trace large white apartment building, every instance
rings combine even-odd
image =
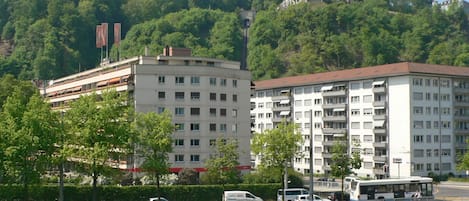
[[[240,69],[240,62],[197,57],[191,56],[190,49],[166,47],[162,55],[154,56],[141,56],[103,65],[94,69],[86,71],[51,81],[41,91],[48,99],[54,109],[60,109],[67,106],[68,102],[72,101],[83,95],[95,92],[99,94],[104,90],[113,89],[122,92],[128,92],[137,112],[161,112],[168,109],[172,114],[173,121],[177,128],[173,135],[174,142],[173,151],[169,157],[172,172],[177,172],[184,168],[193,168],[199,171],[204,171],[204,161],[209,158],[214,149],[213,145],[217,138],[234,139],[239,143],[240,169],[250,169],[250,116],[251,75],[249,71]],[[137,170],[142,161],[137,157],[122,160],[119,169]]]
[[[354,171],[360,176],[376,178],[416,176],[426,176],[431,172],[436,174],[461,173],[456,170],[456,160],[458,154],[466,153],[469,136],[469,68],[413,63],[397,63],[385,65],[282,78],[255,82],[256,88],[251,101],[251,117],[254,121],[252,129],[256,132],[274,128],[284,118],[295,123],[300,127],[305,140],[302,150],[303,155],[293,160],[293,166],[298,172],[310,173],[309,163],[313,161],[313,172],[318,173],[326,173],[330,170],[332,146],[335,140],[346,139],[349,146],[349,153],[359,151],[363,160],[362,168]],[[309,145],[312,127],[313,146]],[[313,158],[308,154],[311,146],[313,150]]]

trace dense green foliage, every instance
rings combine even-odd
[[[165,186],[161,188],[162,195],[170,200],[185,201],[220,201],[224,190],[247,190],[267,201],[276,199],[276,193],[280,186],[279,184],[243,184],[241,185],[227,185],[223,186],[219,185],[185,186]],[[100,201],[128,201],[132,200],[139,201],[143,201],[156,196],[156,186],[133,186],[127,187],[107,186],[105,187],[99,187]],[[87,186],[65,186],[65,201],[91,201],[91,187]],[[58,193],[58,188],[55,186],[39,186],[32,189],[32,200],[39,201],[47,201],[56,200]],[[4,186],[0,185],[0,201],[12,201],[21,196],[23,192],[22,188],[18,186]]]
[[[464,66],[469,66],[469,27],[467,16],[460,7],[453,6],[447,11],[432,6],[430,0],[365,0],[348,3],[344,0],[331,0],[320,2],[304,3],[283,9],[277,9],[282,0],[248,0],[242,1],[222,0],[216,1],[176,0],[172,1],[154,0],[117,0],[113,1],[93,0],[6,0],[0,2],[0,39],[14,42],[11,55],[5,58],[0,56],[0,75],[10,73],[23,79],[53,79],[82,70],[95,67],[99,62],[101,53],[95,46],[95,25],[105,22],[110,23],[109,36],[112,61],[117,59],[117,48],[112,45],[113,37],[112,23],[121,22],[123,40],[120,49],[120,58],[142,55],[146,46],[152,55],[160,54],[165,45],[192,48],[194,55],[234,60],[241,60],[243,24],[239,14],[241,10],[255,10],[257,14],[249,29],[248,52],[248,66],[255,80],[285,76],[406,61]]]

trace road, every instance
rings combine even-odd
[[[435,190],[434,194],[437,201],[465,201],[469,200],[469,183],[461,182],[456,182],[446,181],[434,186]]]

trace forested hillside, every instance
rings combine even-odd
[[[257,14],[249,29],[248,58],[248,68],[252,71],[254,79],[266,79],[284,76],[405,61],[463,66],[469,66],[469,25],[467,16],[460,7],[453,6],[448,12],[432,6],[430,0],[366,0],[349,3],[340,0],[318,1],[291,6],[286,9],[278,9],[281,0],[246,0],[242,1],[228,0],[111,0],[0,0],[0,53],[9,53],[0,57],[0,75],[11,74],[21,79],[53,79],[83,70],[93,68],[99,63],[100,52],[95,43],[95,26],[103,22],[113,23],[118,22],[122,23],[122,41],[120,49],[121,57],[129,57],[142,55],[146,46],[152,55],[160,53],[165,45],[193,48],[193,55],[235,60],[241,60],[243,24],[239,14],[241,10],[255,10]],[[111,47],[111,58],[116,58],[117,48]]]

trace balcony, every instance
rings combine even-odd
[[[375,155],[374,157],[373,155],[373,160],[376,162],[386,162],[387,160],[387,156],[385,155]]]
[[[454,134],[469,134],[469,129],[454,128],[456,129],[453,130]]]
[[[331,115],[332,116],[326,116],[322,117],[322,120],[325,121],[346,121],[346,116],[344,115],[339,115],[335,116]]]
[[[335,142],[336,141],[330,140],[328,141],[323,141],[322,144],[326,146],[333,146]]]
[[[335,91],[323,91],[322,94],[323,97],[332,96],[345,96],[346,94],[346,90],[339,90]]]
[[[341,108],[345,109],[346,108],[346,104],[345,102],[343,103],[333,103],[323,104],[322,107],[324,109],[332,109]]]
[[[374,107],[385,107],[386,105],[386,101],[374,101],[373,104]]]
[[[328,152],[322,152],[322,157],[325,158],[332,158],[332,153]]]
[[[375,127],[373,130],[374,133],[377,134],[385,134],[386,132],[386,128],[379,128]]]
[[[386,120],[386,115],[384,114],[377,114],[373,115],[373,120]]]
[[[280,95],[278,96],[272,96],[272,101],[275,102],[287,101],[287,99],[289,103],[290,99],[291,96],[287,95]]]
[[[322,130],[324,134],[345,134],[347,130],[346,128],[323,128]]]
[[[289,111],[291,110],[291,106],[275,106],[277,107],[273,107],[272,110],[272,111],[276,112],[274,111]]]
[[[386,91],[386,87],[382,86],[377,86],[375,87],[374,87],[372,91],[374,92],[372,93],[385,93]]]
[[[374,142],[373,145],[375,148],[386,148],[387,146],[387,142],[385,141],[377,141],[379,142]]]
[[[456,106],[469,107],[469,102],[463,101],[455,101],[453,102],[454,106],[458,107]]]
[[[292,120],[293,119],[289,116],[284,116],[286,117],[277,116],[279,117],[274,117],[272,118],[272,122],[277,123],[282,122],[284,118],[287,122],[288,122]]]
[[[469,115],[454,115],[454,119],[456,120],[469,121]]]
[[[458,148],[463,149],[467,148],[468,144],[459,142],[456,142],[455,144],[455,148]]]
[[[387,173],[382,169],[384,168],[374,168],[373,171],[374,174],[377,175],[384,175]]]

